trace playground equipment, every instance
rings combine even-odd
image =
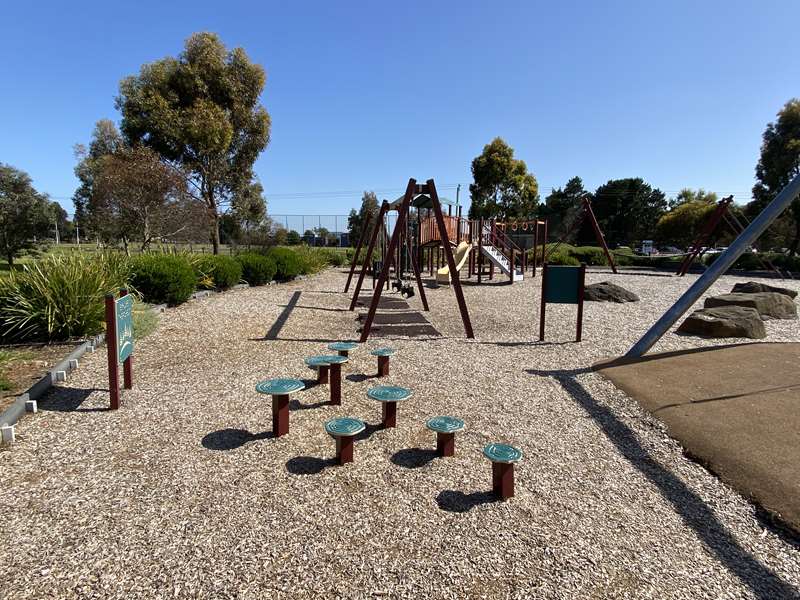
[[[300,380],[288,378],[276,378],[263,381],[256,385],[256,392],[263,394],[267,394],[272,396],[272,429],[274,437],[280,437],[289,433],[289,412],[288,407],[290,394],[303,390],[305,387],[304,383]]]
[[[384,428],[391,428],[396,427],[397,402],[404,401],[412,397],[412,392],[410,389],[398,386],[376,386],[368,390],[367,395],[370,399],[380,402],[382,405],[382,423]]]
[[[591,225],[597,241],[602,248],[608,262],[611,267],[614,274],[618,274],[615,262],[605,240],[604,235],[594,214],[589,197],[582,198],[579,211],[568,228],[557,242],[545,251],[545,263],[548,256],[558,249],[559,246],[575,232],[579,231],[584,221],[588,219]]]
[[[468,242],[462,241],[456,249],[454,256],[456,263],[457,272],[460,272],[469,259],[469,255],[472,249],[472,245]],[[445,266],[437,270],[437,283],[442,284],[450,284],[450,271],[448,266]]]
[[[369,354],[377,356],[378,368],[377,377],[385,377],[389,375],[390,357],[392,355],[396,352],[393,348],[385,347],[374,350]]]
[[[352,342],[340,341],[342,342],[335,342],[328,345],[328,349],[335,351],[341,356],[348,357],[350,351],[354,350],[358,347],[358,343]]]
[[[724,222],[736,236],[740,235],[745,229],[740,220],[730,209],[733,202],[733,196],[731,195],[719,201],[715,209],[711,214],[685,256],[675,275],[681,276],[685,275],[696,260],[700,260],[709,248],[712,239],[719,226]],[[756,254],[757,259],[765,270],[770,270],[776,273],[780,278],[784,278],[784,274],[768,259]]]
[[[585,281],[586,264],[582,264],[578,267],[572,266],[554,266],[544,263],[542,277],[542,291],[540,313],[540,327],[539,340],[544,342],[545,332],[545,325],[546,303],[553,303],[578,304],[576,332],[576,342],[581,342]]]
[[[503,500],[507,499],[514,496],[514,464],[522,459],[522,452],[514,447],[506,444],[498,443],[493,443],[485,446],[483,450],[484,456],[490,460],[492,464],[493,478],[493,490],[496,495]]]
[[[714,282],[732,266],[735,262],[764,232],[769,226],[800,194],[800,174],[797,174],[781,191],[770,204],[765,207],[762,211],[731,244],[675,303],[642,337],[626,354],[626,358],[637,358],[645,354],[706,291]]]
[[[366,426],[364,422],[356,418],[348,417],[338,417],[325,422],[324,427],[326,432],[334,438],[336,442],[336,459],[338,464],[342,465],[353,461],[353,445],[354,437],[365,430]]]
[[[465,426],[464,421],[458,418],[449,416],[439,416],[428,420],[425,424],[429,430],[436,432],[437,436],[437,454],[441,457],[447,457],[454,456],[455,440],[455,434],[464,430]]]

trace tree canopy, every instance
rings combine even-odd
[[[0,251],[10,266],[22,251],[36,246],[36,237],[47,231],[56,215],[47,196],[36,191],[28,174],[11,166],[0,163]]]
[[[800,99],[792,99],[778,112],[776,121],[768,124],[763,135],[760,158],[756,167],[756,183],[753,188],[753,200],[747,207],[747,213],[754,218],[800,171]],[[777,227],[772,230],[789,229],[793,231],[791,239],[773,239],[773,243],[788,245],[791,254],[796,254],[800,243],[800,199],[795,199],[791,206],[791,210],[783,215],[780,220],[785,221],[784,227]]]
[[[653,239],[657,222],[668,206],[665,195],[661,190],[652,187],[640,178],[627,178],[608,181],[597,189],[592,196],[592,208],[608,244],[612,246],[623,245],[631,246],[645,239]],[[579,234],[580,241],[592,243],[595,237],[589,223],[584,223]]]
[[[139,74],[122,79],[116,104],[122,115],[121,130],[129,144],[144,143],[188,175],[194,194],[205,203],[211,222],[211,236],[215,253],[219,252],[219,220],[236,192],[253,181],[253,163],[269,142],[270,118],[266,110],[258,101],[266,80],[264,69],[250,61],[242,48],[228,50],[216,34],[203,32],[194,34],[186,41],[184,50],[177,58],[169,57],[142,66]]]
[[[549,231],[560,236],[575,216],[582,199],[590,194],[584,188],[582,179],[576,176],[570,179],[563,188],[554,188],[546,198],[544,206],[539,209],[539,216],[547,219]]]
[[[482,153],[473,160],[471,167],[474,182],[470,186],[471,204],[469,214],[470,219],[485,218],[503,220],[529,219],[535,217],[539,202],[538,183],[533,174],[528,172],[526,164],[523,160],[514,158],[514,151],[505,141],[498,137],[484,147]]]
[[[374,219],[377,215],[379,208],[377,195],[372,191],[364,191],[362,198],[360,210],[351,209],[348,218],[348,226],[349,242],[351,246],[355,247],[362,235],[369,235],[369,231],[363,233],[363,227],[369,217],[372,226],[374,226]]]

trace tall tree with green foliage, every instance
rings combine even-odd
[[[348,234],[350,246],[355,247],[362,235],[369,235],[369,231],[363,232],[364,224],[369,220],[371,224],[370,227],[374,226],[374,220],[378,213],[379,209],[378,199],[376,195],[373,191],[365,191],[362,196],[361,205],[360,210],[351,209],[348,218]]]
[[[588,195],[581,178],[576,176],[570,179],[563,188],[555,188],[545,199],[544,206],[540,207],[539,216],[548,219],[548,231],[560,236],[575,216],[583,198]]]
[[[669,200],[669,205],[670,209],[687,203],[696,202],[700,202],[708,204],[714,204],[718,201],[718,197],[716,193],[707,191],[702,188],[698,188],[697,190],[693,190],[690,188],[682,188],[675,198]]]
[[[666,210],[668,204],[665,194],[660,190],[649,185],[640,178],[628,178],[609,181],[598,188],[592,196],[592,208],[609,246],[626,245],[631,246],[646,239],[654,239],[656,223]],[[582,243],[595,243],[595,236],[589,223],[584,221],[579,237]]]
[[[36,247],[36,236],[49,229],[52,213],[51,204],[47,196],[36,191],[28,174],[11,166],[0,163],[0,251],[10,266],[23,250]]]
[[[752,190],[753,200],[747,207],[747,213],[754,218],[800,171],[800,99],[795,98],[786,103],[777,115],[777,121],[768,124],[763,136],[760,158],[756,168],[756,183]],[[800,199],[795,199],[790,208],[781,218],[793,231],[790,239],[785,240],[792,255],[797,254],[800,243]],[[782,240],[775,240],[777,244]]]
[[[194,34],[186,41],[184,51],[176,58],[169,57],[143,66],[138,74],[122,80],[116,104],[122,115],[121,129],[129,143],[144,143],[158,152],[162,157],[187,174],[194,193],[205,205],[211,221],[211,237],[215,253],[219,252],[219,221],[237,191],[253,181],[253,166],[256,159],[269,143],[270,117],[259,101],[266,79],[264,68],[251,62],[242,48],[228,50],[216,34],[204,32]]]
[[[484,218],[489,219],[507,220],[530,219],[536,216],[539,202],[538,183],[533,174],[529,173],[525,161],[514,158],[514,151],[505,141],[498,137],[484,147],[482,153],[473,160],[471,167],[474,182],[470,185],[471,204],[469,214],[470,219]]]
[[[267,203],[264,196],[262,184],[256,180],[239,189],[234,193],[231,203],[231,213],[239,223],[243,241],[248,244],[252,243],[255,232],[260,228],[264,228],[266,224],[267,210]]]

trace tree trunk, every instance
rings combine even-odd
[[[130,257],[129,243],[128,242],[127,236],[123,235],[122,238],[123,245],[126,256]]]
[[[212,225],[212,234],[213,254],[218,255],[220,252],[220,232],[219,228],[220,220],[219,214],[215,211],[212,217],[213,220]]]

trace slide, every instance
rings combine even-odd
[[[461,270],[467,262],[472,245],[464,241],[462,241],[457,247],[454,252],[454,260],[456,264],[457,273]],[[445,266],[437,270],[437,283],[442,284],[450,284],[449,268],[446,264]]]

